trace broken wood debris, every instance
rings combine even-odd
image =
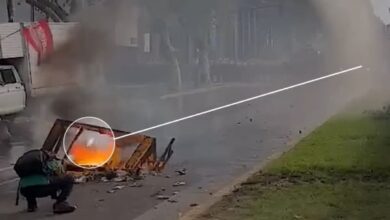
[[[182,168],[182,169],[175,170],[175,171],[178,175],[182,176],[187,174],[187,169],[186,168]]]
[[[182,181],[177,181],[179,182],[176,182],[171,186],[175,187],[182,186],[186,185],[186,182]]]
[[[74,183],[79,184],[88,182],[87,181],[87,177],[85,176],[81,176],[79,177],[78,177],[74,179]]]
[[[114,182],[125,182],[127,180],[126,177],[116,177],[111,180]]]
[[[158,195],[157,198],[159,200],[168,200],[170,197],[166,195]]]
[[[141,183],[135,182],[130,185],[129,186],[129,187],[133,187],[138,188],[143,186],[143,184]]]
[[[123,185],[118,185],[114,187],[113,186],[113,190],[120,190],[126,187]]]
[[[158,158],[157,154],[155,138],[140,134],[136,134],[117,140],[115,144],[115,151],[108,162],[104,166],[92,169],[85,169],[75,165],[68,159],[66,155],[58,157],[63,159],[66,172],[75,176],[75,183],[83,183],[92,181],[97,182],[127,182],[142,179],[142,173],[153,173],[157,175],[163,170],[173,153],[172,147],[175,140],[173,137],[170,141],[162,155]],[[63,138],[67,129],[70,125],[78,131],[76,136],[72,137],[69,145],[67,149],[67,153],[74,152],[80,151],[72,151],[72,148],[85,147],[78,139],[83,132],[92,132],[97,135],[114,135],[115,137],[127,135],[129,132],[106,128],[94,125],[79,123],[74,123],[71,121],[57,119],[51,129],[41,149],[58,156],[62,148]],[[83,164],[83,165],[93,167],[93,164]],[[130,152],[130,155],[125,155],[125,152]]]
[[[178,201],[174,199],[168,199],[167,201],[171,203],[178,203]]]

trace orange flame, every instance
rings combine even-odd
[[[70,150],[69,154],[71,157],[73,162],[81,166],[98,166],[102,165],[109,160],[112,155],[112,153],[114,149],[114,145],[113,143],[103,149],[101,149],[94,147],[88,147],[84,145],[77,143],[75,143]]]

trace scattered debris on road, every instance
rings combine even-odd
[[[159,191],[156,192],[150,195],[150,197],[155,197],[162,194],[161,193],[160,191]]]
[[[117,192],[115,191],[121,190],[127,186],[124,185],[117,185],[115,186],[110,190],[107,191],[107,193],[111,193],[109,194],[114,193]]]
[[[164,169],[168,161],[171,157],[173,153],[172,147],[175,140],[176,139],[172,138],[162,155],[157,159],[156,139],[148,136],[139,134],[126,137],[116,140],[114,152],[109,161],[104,166],[92,169],[84,169],[80,167],[94,167],[95,162],[86,153],[89,149],[79,137],[84,132],[113,137],[123,136],[130,133],[118,130],[111,130],[107,128],[81,123],[73,123],[71,128],[72,121],[57,119],[51,129],[43,145],[42,149],[55,155],[63,159],[65,166],[66,172],[74,176],[76,183],[97,182],[132,182],[136,180],[143,179],[143,175],[147,173],[153,173],[158,174]],[[67,129],[73,129],[70,144],[66,152],[73,158],[89,157],[88,160],[82,160],[84,164],[78,164],[78,166],[71,162],[66,155],[60,155],[64,136]],[[181,169],[179,174],[184,176],[187,170]],[[141,184],[133,183],[132,187],[140,187]]]
[[[171,186],[175,187],[182,186],[186,185],[186,182],[182,181],[177,181],[179,182],[176,182]]]
[[[175,170],[175,171],[178,175],[182,176],[187,174],[187,169],[186,168],[182,168],[182,169]]]
[[[134,182],[130,185],[128,186],[131,187],[138,188],[143,186],[143,184],[142,183]]]
[[[120,190],[126,187],[123,185],[119,185],[117,186],[116,186],[112,189],[115,190]]]
[[[167,201],[171,203],[178,203],[178,201],[174,199],[168,199]]]
[[[126,177],[116,177],[111,180],[114,182],[125,182],[127,180]]]
[[[123,170],[118,170],[115,172],[117,177],[126,177],[128,174],[129,173]]]
[[[81,176],[79,177],[74,179],[74,181],[76,184],[80,184],[88,182],[87,181],[87,177],[85,176]]]
[[[189,207],[195,207],[199,205],[197,203],[193,203],[189,205],[191,206]]]
[[[157,198],[159,200],[168,200],[170,197],[166,195],[158,195]]]

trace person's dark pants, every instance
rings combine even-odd
[[[49,185],[32,186],[21,188],[20,191],[23,196],[26,197],[27,202],[29,207],[36,207],[37,205],[36,198],[41,198],[50,196],[54,199],[56,199],[58,203],[66,201],[70,194],[72,190],[74,181],[72,176],[65,175],[67,176],[53,177],[49,177]]]

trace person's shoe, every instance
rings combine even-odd
[[[51,199],[54,200],[58,199],[57,193],[52,193],[51,195]]]
[[[34,198],[34,200],[27,202],[27,212],[33,212],[37,211],[38,207],[37,202]]]
[[[55,203],[53,206],[53,213],[58,214],[62,214],[74,212],[76,209],[76,207],[75,206],[71,206],[69,203],[65,202],[58,202],[60,203]]]
[[[35,204],[31,205],[29,203],[27,210],[27,212],[35,212],[37,209],[38,208],[36,204],[34,205]]]

